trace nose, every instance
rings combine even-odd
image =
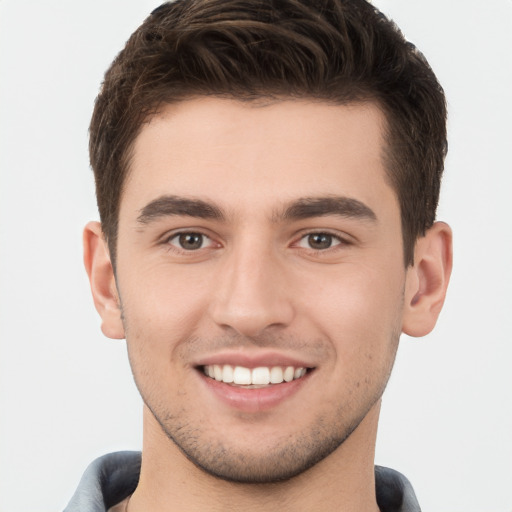
[[[224,263],[222,270],[217,277],[217,289],[214,300],[211,306],[211,312],[214,322],[224,329],[232,330],[245,337],[255,338],[261,335],[270,328],[284,328],[290,324],[294,316],[294,310],[292,300],[292,291],[288,285],[283,267],[283,262],[269,250],[254,251],[254,247],[234,250]]]

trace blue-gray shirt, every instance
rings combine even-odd
[[[95,460],[86,470],[75,493],[64,512],[105,512],[134,492],[138,482],[141,463],[141,453],[127,451],[109,454]],[[412,487],[408,480],[398,472],[384,467],[375,466],[377,504],[382,512],[421,512],[421,510]]]

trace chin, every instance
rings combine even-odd
[[[196,427],[192,428],[183,423],[177,426],[168,415],[165,422],[159,422],[169,440],[175,444],[186,458],[198,468],[213,477],[229,482],[245,484],[269,484],[287,481],[307,471],[337,450],[350,436],[364,418],[364,416],[348,425],[338,422],[328,428],[329,422],[319,417],[315,424],[293,434],[288,434],[277,438],[269,435],[251,439],[251,433],[246,431],[240,435],[246,443],[234,443],[229,439],[221,439],[218,431],[213,432]]]

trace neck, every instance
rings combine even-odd
[[[145,407],[144,416],[144,437],[141,473],[138,487],[130,499],[129,512],[149,510],[153,512],[169,512],[177,510],[181,512],[240,510],[255,512],[267,509],[285,512],[334,510],[344,512],[377,512],[374,471],[374,453],[380,402],[378,402],[344,443],[327,457],[305,472],[287,481],[269,484],[247,484],[228,482],[209,475],[189,461],[171,440],[167,438],[150,412]]]

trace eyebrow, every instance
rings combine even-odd
[[[349,218],[368,220],[375,222],[377,219],[376,214],[366,205],[362,202],[356,199],[343,196],[328,196],[326,197],[312,197],[302,198],[289,205],[281,214],[277,216],[276,220],[298,220],[315,217],[334,215]]]
[[[377,220],[375,213],[369,207],[359,200],[343,196],[329,196],[325,197],[305,197],[292,202],[279,213],[275,213],[272,217],[273,222],[292,220],[300,220],[309,218],[333,215],[344,217],[375,221]],[[213,204],[200,199],[188,198],[171,195],[164,195],[150,202],[140,210],[137,220],[140,224],[148,224],[163,217],[176,216],[184,216],[223,221],[226,217],[222,209]]]
[[[142,208],[136,220],[142,224],[147,224],[163,217],[176,216],[187,216],[206,219],[219,220],[223,220],[225,217],[221,209],[205,201],[198,199],[185,198],[171,195],[164,195],[152,201]]]

